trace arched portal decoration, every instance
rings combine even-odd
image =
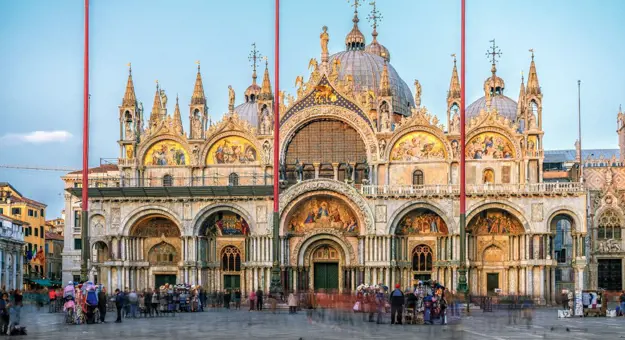
[[[179,253],[174,246],[164,241],[162,241],[151,248],[148,253],[148,260],[151,265],[161,265],[159,266],[168,265],[175,265],[179,260]]]
[[[291,210],[287,217],[287,230],[289,234],[300,235],[312,229],[335,229],[347,235],[356,236],[360,233],[360,228],[355,214],[351,207],[342,199],[330,195],[320,194],[312,196],[308,199],[302,200],[296,205]]]
[[[234,212],[225,210],[226,211],[219,211],[212,214],[207,217],[202,224],[200,231],[200,236],[247,236],[250,232],[250,228],[248,222],[240,215]]]
[[[162,140],[153,144],[145,153],[143,160],[143,165],[148,166],[182,166],[191,164],[188,152],[181,143],[173,140]]]
[[[200,236],[208,236],[212,235],[212,232],[218,232],[214,235],[219,235],[218,230],[214,228],[208,228],[212,226],[208,219],[213,215],[220,216],[217,214],[227,215],[229,214],[237,216],[237,215],[246,222],[248,230],[248,234],[255,230],[254,218],[246,209],[234,203],[215,203],[202,208],[195,216],[191,223],[193,227],[193,235]]]
[[[405,134],[395,141],[389,155],[391,162],[429,161],[438,161],[445,160],[448,156],[448,146],[437,136],[436,136],[431,132],[421,130],[417,130]]]
[[[485,263],[500,263],[505,261],[505,255],[503,250],[499,247],[494,245],[489,245],[483,252],[482,257],[482,261]]]
[[[467,159],[477,160],[510,159],[516,158],[518,154],[517,146],[511,142],[512,139],[504,131],[497,131],[500,129],[490,129],[484,128],[473,131],[466,145],[466,155]]]
[[[110,256],[109,248],[107,244],[105,242],[101,241],[96,241],[92,246],[92,261],[95,263],[103,263],[109,260]]]
[[[419,235],[447,235],[449,232],[447,225],[444,219],[435,212],[426,208],[417,208],[403,215],[395,230],[395,234],[400,236]]]
[[[479,213],[470,220],[467,227],[467,231],[468,231],[475,236],[490,235],[520,235],[524,233],[524,229],[520,221],[513,215],[507,211],[502,209],[489,209]]]
[[[242,165],[257,164],[259,160],[259,154],[254,144],[244,137],[234,135],[232,136],[224,137],[217,141],[210,147],[206,160],[206,164],[210,165],[221,164],[227,164]]]
[[[290,214],[293,208],[303,200],[308,200],[311,196],[320,195],[327,195],[342,198],[346,205],[348,205],[356,216],[357,223],[361,234],[369,233],[373,233],[374,229],[374,222],[373,213],[367,202],[354,187],[338,181],[327,179],[316,179],[304,181],[290,187],[280,196],[280,229],[283,234],[288,230],[286,214]]]
[[[378,150],[377,139],[373,130],[369,122],[352,110],[343,107],[327,105],[316,105],[304,109],[287,119],[282,121],[281,131],[285,131],[280,136],[280,157],[281,161],[287,159],[286,151],[294,138],[301,129],[311,122],[320,121],[332,121],[344,123],[356,131],[365,147],[368,164],[378,159]],[[362,162],[362,159],[347,160],[345,161]]]
[[[436,219],[436,228],[440,234],[445,234],[452,233],[455,228],[454,220],[447,215],[444,211],[450,211],[451,207],[440,207],[431,203],[421,202],[417,203],[409,202],[396,209],[395,212],[389,217],[391,222],[387,231],[388,235],[419,235],[415,232],[409,232],[409,230],[403,230],[407,218],[411,218],[411,225],[413,217],[423,215],[435,217],[431,215],[439,216],[440,220]],[[422,223],[423,230],[427,230],[426,226]],[[444,224],[444,228],[440,226]],[[430,225],[430,233],[432,229]]]
[[[333,229],[315,229],[303,235],[294,248],[291,256],[293,257],[291,263],[298,265],[296,266],[307,267],[310,265],[312,257],[311,254],[321,245],[329,245],[339,251],[339,256],[342,260],[342,265],[351,266],[358,264],[357,255],[352,246],[341,233]]]

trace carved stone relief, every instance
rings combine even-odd
[[[532,221],[536,222],[540,222],[544,220],[543,213],[543,203],[532,203],[531,208],[532,217]]]
[[[375,208],[375,216],[376,222],[381,223],[386,223],[387,219],[387,206],[385,205],[376,205]]]

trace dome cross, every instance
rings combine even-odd
[[[376,31],[378,23],[382,21],[383,17],[382,15],[377,9],[375,1],[373,1],[369,4],[373,7],[367,19],[372,23],[372,27],[374,31]]]
[[[493,45],[487,50],[486,55],[491,61],[493,65],[496,65],[498,58],[500,58],[502,54],[501,49],[500,51],[499,46],[496,45],[495,40],[496,39],[490,40],[490,42]]]

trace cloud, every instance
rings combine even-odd
[[[19,134],[11,133],[5,135],[0,138],[0,141],[10,143],[25,143],[38,144],[60,142],[64,142],[72,138],[72,134],[67,131],[60,130],[56,131],[34,131],[32,132]]]

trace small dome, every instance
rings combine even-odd
[[[499,114],[511,120],[515,120],[517,111],[517,103],[512,99],[506,96],[502,95],[496,95],[491,98],[491,108],[496,109]],[[487,97],[483,96],[468,106],[466,110],[466,115],[467,119],[478,116],[482,109],[486,110],[486,98]]]
[[[235,107],[234,111],[238,114],[239,118],[247,121],[254,127],[258,126],[258,104],[254,101],[255,102],[250,101],[246,101],[246,102]]]
[[[385,60],[381,57],[375,54],[368,53],[362,50],[349,50],[336,53],[328,58],[331,65],[337,58],[341,63],[339,78],[344,79],[345,75],[352,75],[354,83],[354,90],[359,93],[365,90],[370,90],[378,94],[380,87],[380,77],[384,68]],[[410,88],[400,77],[394,68],[388,63],[389,81],[393,99],[392,104],[394,113],[400,114],[404,116],[411,116],[411,108],[415,107],[414,100]]]
[[[349,50],[364,50],[366,42],[365,43],[365,38],[361,31],[359,30],[358,25],[359,20],[356,12],[354,17],[352,21],[353,21],[354,25],[352,29],[348,34],[345,39],[346,49]]]
[[[377,55],[383,58],[388,62],[390,62],[390,53],[387,48],[378,42],[376,38],[370,44],[366,46],[365,51],[366,52],[372,54]]]
[[[254,83],[248,87],[244,93],[246,103],[247,102],[255,102],[257,99],[261,91],[261,87],[259,86],[255,83]]]

